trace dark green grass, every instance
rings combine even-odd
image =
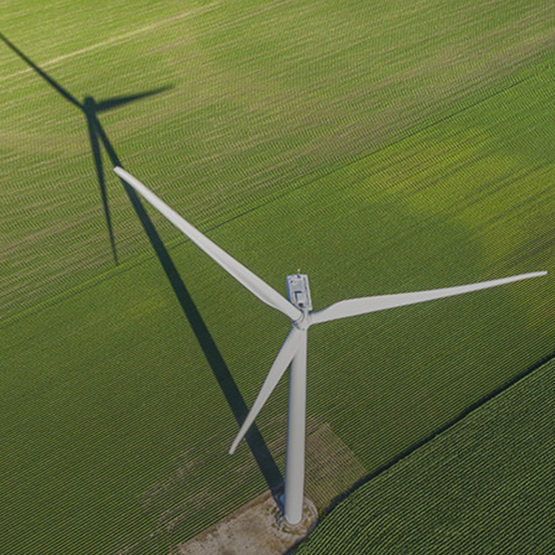
[[[553,434],[554,410],[552,400],[555,364],[550,362],[474,411],[463,420],[357,490],[331,512],[296,553],[304,555],[347,553],[359,554],[398,553],[427,554],[478,553],[502,554],[511,553],[536,554],[552,552],[554,547],[552,507],[555,500],[555,490],[551,477],[555,467],[555,446]]]
[[[548,145],[554,130],[548,99],[554,84],[543,34],[550,21],[534,8],[523,22],[520,2],[492,5],[491,13],[467,3],[465,27],[440,2],[422,2],[409,17],[395,10],[381,22],[384,35],[371,34],[360,12],[303,2],[274,4],[266,11],[244,3],[235,8],[217,6],[152,37],[126,41],[107,52],[100,49],[43,67],[78,99],[90,94],[98,100],[172,84],[173,89],[100,116],[104,130],[127,167],[230,252],[281,292],[286,274],[300,268],[309,274],[316,310],[342,298],[453,285],[553,267],[554,162]],[[84,116],[33,72],[13,76],[5,111],[11,119],[2,145],[4,198],[8,199],[3,225],[2,292],[6,319],[0,330],[1,475],[0,537],[9,555],[37,551],[47,554],[165,553],[265,490],[273,470],[268,460],[258,465],[245,444],[233,458],[226,455],[245,406],[249,407],[288,329],[287,319],[258,302],[153,213],[149,212],[189,294],[164,272],[129,201],[114,179],[107,193],[121,265],[114,267]],[[466,409],[552,354],[554,288],[549,277],[470,296],[319,326],[310,330],[308,411],[311,420],[326,423],[370,474],[457,419]],[[259,427],[275,464],[282,465],[286,384],[282,383],[260,416]],[[3,32],[37,64],[64,51],[33,49],[15,18]],[[437,28],[454,31],[437,42],[422,43],[421,32],[432,13],[437,14]],[[102,11],[81,44],[94,44],[90,36],[110,38],[110,18]],[[358,48],[385,56],[370,69],[347,47],[360,37]],[[0,62],[16,73],[26,65],[5,47]],[[146,24],[167,13],[146,10],[139,19]],[[309,40],[326,23],[314,19],[317,5],[329,28]],[[271,42],[288,21],[293,32]],[[379,83],[357,88],[380,70]],[[508,45],[500,37],[514,37],[515,25],[523,33]],[[484,52],[500,58],[484,67]],[[343,469],[326,460],[332,476]],[[63,47],[78,48],[71,37]]]

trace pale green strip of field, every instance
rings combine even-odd
[[[351,469],[357,464],[372,474],[439,431],[475,404],[553,354],[555,288],[552,215],[555,208],[555,163],[547,143],[553,138],[553,113],[548,99],[554,86],[553,70],[546,70],[474,107],[212,230],[209,236],[279,290],[284,291],[284,276],[299,267],[310,276],[315,309],[345,297],[441,287],[541,269],[550,270],[550,276],[474,295],[318,326],[310,330],[308,411],[311,427],[326,427],[343,446]],[[288,329],[287,319],[258,302],[187,242],[168,250],[186,288],[153,257],[106,274],[106,278],[1,327],[0,403],[2,407],[0,470],[2,476],[0,534],[5,552],[16,555],[37,551],[43,554],[167,553],[171,546],[190,538],[279,481],[283,460],[287,383],[281,384],[257,421],[272,460],[258,444],[256,463],[247,444],[230,458],[226,451]],[[321,449],[317,458],[328,483],[340,483],[347,459]],[[174,237],[160,224],[161,239]]]
[[[57,89],[8,46],[0,41],[0,85],[2,89],[0,144],[2,190],[0,228],[0,318],[4,319],[111,270],[115,263],[104,211],[109,210],[118,262],[123,264],[151,250],[121,185],[109,172],[114,162],[103,152],[107,200],[104,207],[85,112],[69,100],[94,105],[130,95],[159,92],[96,114],[114,151],[123,163],[205,231],[406,136],[543,70],[554,51],[553,37],[555,21],[550,3],[507,0],[490,2],[430,0],[412,2],[307,0],[260,2],[249,0],[223,1],[113,2],[76,3],[65,0],[17,0],[3,10],[2,34],[56,83]],[[170,243],[180,240],[177,233],[154,215]]]
[[[555,490],[552,477],[555,470],[555,452],[553,392],[555,387],[555,363],[551,361],[468,415],[463,420],[357,490],[331,512],[302,546],[295,552],[299,555],[336,554],[370,555],[388,553],[434,554],[483,553],[498,555],[513,553],[534,555],[552,553],[555,548],[555,541],[552,533]]]

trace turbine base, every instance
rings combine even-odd
[[[270,491],[267,492],[224,519],[214,526],[188,542],[177,546],[176,555],[226,555],[230,553],[240,553],[244,555],[282,555],[303,540],[312,530],[316,525],[318,514],[316,507],[311,501],[305,498],[305,506],[303,512],[303,520],[296,527],[283,522],[283,516]]]

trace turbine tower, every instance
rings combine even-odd
[[[307,342],[307,329],[312,325],[339,319],[458,295],[545,275],[545,271],[524,274],[472,284],[439,289],[359,298],[341,301],[321,310],[313,312],[307,275],[299,273],[287,276],[287,286],[288,300],[196,229],[129,173],[118,166],[113,170],[191,240],[238,281],[262,301],[285,314],[291,319],[291,329],[276,357],[253,405],[230,448],[229,453],[233,453],[288,367],[290,367],[284,505],[285,520],[293,526],[302,520],[304,482]]]

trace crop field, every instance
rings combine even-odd
[[[554,552],[554,539],[551,533],[555,488],[551,478],[555,469],[553,423],[555,416],[551,394],[555,385],[554,365],[551,361],[480,407],[464,419],[388,470],[358,489],[335,509],[297,551],[297,555],[334,554],[409,553],[413,554],[498,553],[536,554]]]
[[[457,420],[472,407],[553,356],[555,161],[553,152],[555,27],[553,7],[516,0],[484,3],[422,0],[409,4],[355,1],[203,2],[98,2],[87,7],[60,0],[37,3],[26,0],[1,4],[0,81],[3,90],[0,159],[0,406],[0,553],[164,555],[282,480],[287,383],[279,385],[246,441],[232,458],[226,453],[290,325],[287,319],[253,298],[158,215],[127,194],[110,169],[119,162],[221,246],[284,294],[285,275],[300,268],[309,275],[315,310],[344,298],[450,286],[545,269],[551,275],[494,290],[317,326],[309,332],[307,492],[322,511],[364,477],[378,472]]]

